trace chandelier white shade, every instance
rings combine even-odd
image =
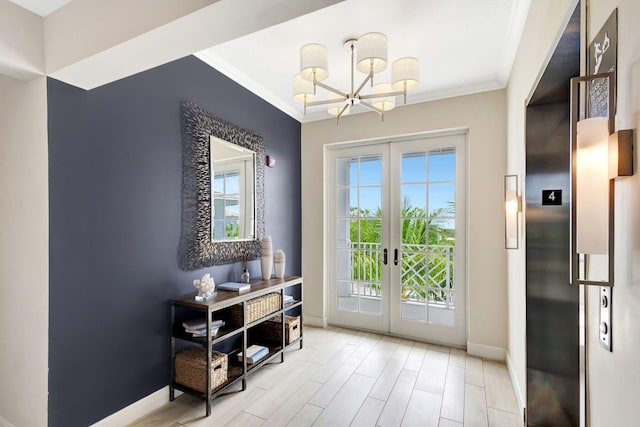
[[[313,82],[308,80],[304,79],[301,74],[297,74],[293,79],[293,95],[295,100],[299,102],[311,102],[315,101],[316,97]]]
[[[339,98],[334,94],[332,94],[333,102],[327,106],[327,112],[333,116],[344,116],[348,115],[351,111],[351,105],[345,101],[344,97]],[[345,90],[341,90],[341,92],[346,92]]]
[[[325,80],[328,76],[328,51],[326,47],[320,44],[311,43],[304,46],[300,49],[300,73],[303,78],[309,81],[320,81]]]
[[[415,89],[418,85],[419,81],[419,62],[416,58],[410,57],[407,57],[396,60],[392,65],[392,88],[398,91]]]
[[[392,110],[395,106],[395,96],[385,96],[385,94],[392,92],[392,87],[390,83],[379,83],[374,85],[372,89],[372,95],[378,95],[382,97],[378,98],[375,98],[372,103],[373,106],[385,112]]]
[[[293,93],[294,99],[304,104],[306,114],[307,108],[323,105],[328,107],[328,113],[335,116],[339,119],[350,112],[353,107],[360,105],[379,114],[384,121],[384,113],[395,108],[395,96],[403,96],[406,105],[407,91],[414,89],[418,86],[420,70],[418,58],[410,57],[400,58],[393,63],[391,72],[392,82],[378,82],[374,85],[374,76],[386,69],[388,62],[388,48],[386,35],[376,32],[369,32],[358,38],[347,38],[344,43],[351,51],[351,62],[350,89],[341,90],[322,82],[329,77],[328,50],[325,46],[315,43],[306,44],[300,48],[300,73],[293,78]],[[325,99],[315,100],[319,87],[328,93]],[[360,84],[356,82],[356,70],[363,73]],[[364,93],[369,82],[371,88],[368,94]]]
[[[341,116],[348,115],[350,111],[350,105],[347,104],[346,105],[344,101],[340,100],[336,102],[328,105],[328,109],[327,110],[330,115],[336,116],[341,115]]]
[[[383,71],[387,65],[387,53],[388,49],[387,44],[387,38],[384,34],[372,32],[364,34],[358,39],[357,54],[357,67],[359,71],[368,74],[371,70],[374,74]]]

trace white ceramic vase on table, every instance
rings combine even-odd
[[[278,249],[275,254],[274,256],[275,276],[277,278],[284,278],[285,274],[285,266],[286,258],[284,252],[280,249]]]
[[[262,276],[263,280],[267,280],[271,278],[272,271],[273,265],[273,256],[272,247],[271,236],[264,236],[262,240],[261,258],[261,262]]]

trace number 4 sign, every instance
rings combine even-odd
[[[542,205],[562,205],[562,190],[542,190]]]

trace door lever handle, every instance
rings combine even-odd
[[[384,248],[383,253],[383,264],[386,265],[387,265],[388,261],[388,252],[387,248]]]
[[[396,249],[398,248],[394,249],[394,265],[398,265],[398,249]]]

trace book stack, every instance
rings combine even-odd
[[[206,319],[193,319],[195,320],[186,321],[182,323],[186,333],[190,333],[194,337],[207,337],[207,323]],[[220,328],[226,323],[222,320],[212,320],[211,325],[211,336],[215,336]]]
[[[291,295],[287,295],[285,294],[283,298],[283,303],[285,306],[289,304],[294,302],[294,297]]]
[[[217,286],[217,289],[228,291],[237,292],[241,293],[244,292],[248,291],[251,289],[251,285],[247,283],[229,282],[224,283]]]
[[[269,351],[268,347],[258,345],[254,344],[247,348],[247,363],[252,364],[257,362],[261,359],[268,355]],[[241,351],[238,355],[238,359],[241,363],[243,357],[243,353]]]

